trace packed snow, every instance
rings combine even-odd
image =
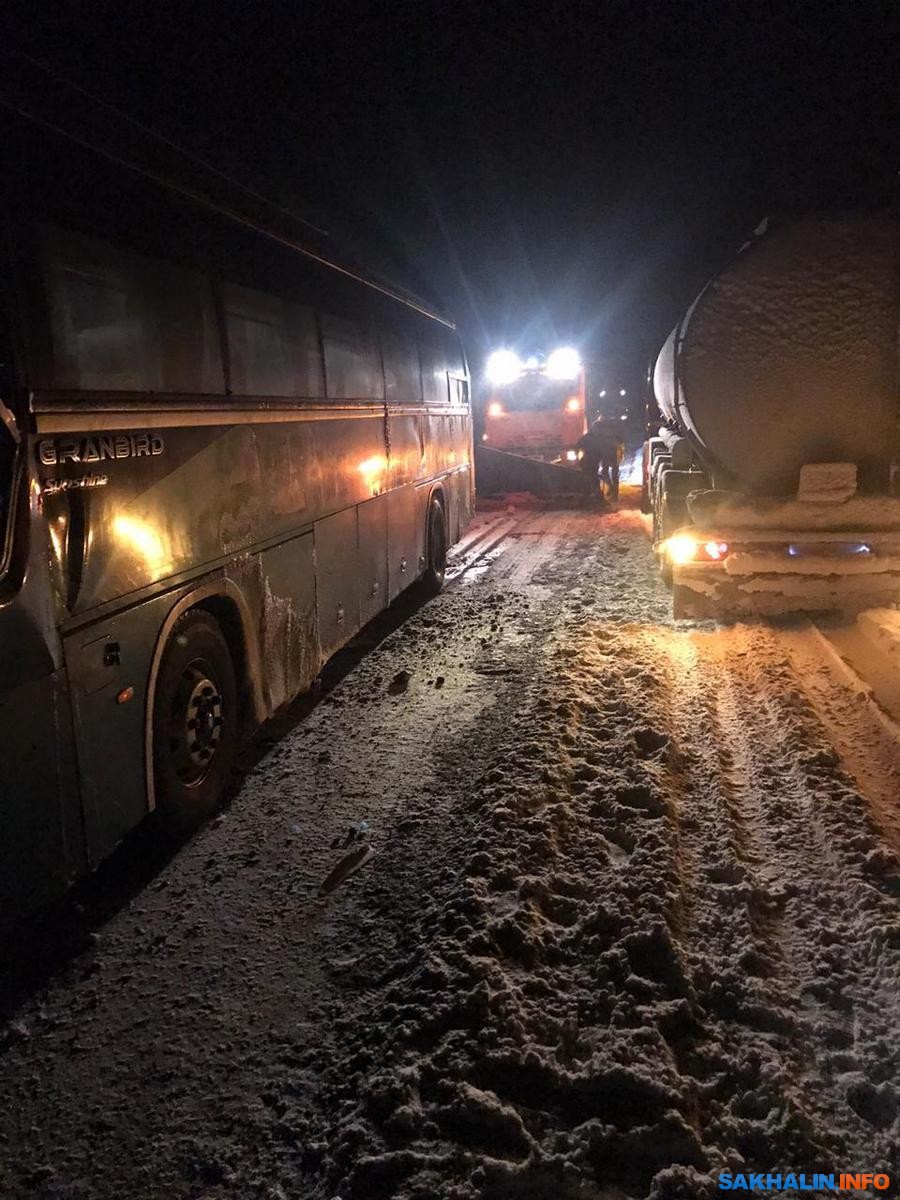
[[[870,719],[805,630],[673,623],[638,513],[545,513],[526,510],[483,517],[457,552],[449,589],[389,633],[368,631],[369,651],[305,718],[269,745],[230,806],[44,982],[28,985],[8,1010],[0,1084],[0,1195],[47,1200],[334,1200],[595,1200],[715,1196],[719,1171],[900,1170],[900,868],[890,795],[854,770]],[[853,751],[835,740],[829,720],[847,702],[860,723]],[[366,845],[374,853],[324,896],[321,889],[344,855]],[[900,764],[882,726],[872,762]]]

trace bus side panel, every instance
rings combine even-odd
[[[449,504],[450,509],[448,535],[451,544],[457,542],[464,534],[474,515],[474,497],[473,474],[470,466],[455,473],[446,480],[445,486],[451,498]]]
[[[0,934],[17,920],[61,893],[85,868],[70,710],[64,671],[60,670],[4,691],[0,709],[0,810],[3,826],[0,841]]]
[[[447,510],[447,530],[449,543],[453,544],[459,539],[471,519],[473,506],[473,490],[471,484],[471,434],[470,421],[467,413],[430,411],[425,417],[424,440],[426,448],[426,458],[422,474],[428,476],[443,475],[443,487]]]
[[[262,598],[262,645],[263,683],[268,711],[272,713],[310,685],[318,672],[322,659],[316,613],[314,534],[307,534],[262,552],[259,556]]]
[[[424,564],[420,559],[424,551],[424,518],[421,514],[415,483],[393,489],[389,494],[389,526],[388,530],[389,562],[389,599],[392,600],[418,577]]]
[[[89,865],[96,866],[147,813],[145,758],[145,716],[149,666],[162,625],[175,602],[171,595],[162,595],[69,635],[64,642],[74,713]]]
[[[360,613],[358,595],[358,533],[357,510],[355,506],[316,522],[314,527],[316,599],[319,639],[323,661],[328,658],[342,646],[360,627]]]
[[[88,614],[93,608],[185,572],[212,568],[221,557],[253,549],[254,543],[295,534],[319,518],[364,501],[385,490],[384,411],[344,417],[298,412],[283,421],[264,421],[229,425],[228,409],[221,410],[222,425],[170,427],[164,423],[142,426],[118,414],[92,413],[87,409],[83,421],[93,427],[88,436],[79,427],[79,415],[65,415],[65,431],[39,438],[39,454],[52,458],[60,448],[75,445],[94,453],[101,440],[119,440],[127,453],[135,438],[159,452],[109,460],[99,464],[108,483],[90,491],[88,511],[90,530],[71,607],[74,614]],[[47,494],[45,504],[50,521],[70,524],[74,492]],[[40,465],[41,481],[76,479],[91,470],[83,464],[70,462],[60,465]]]
[[[358,553],[360,622],[364,624],[371,620],[387,603],[389,591],[388,582],[388,519],[389,497],[384,495],[361,504],[358,508],[358,532],[359,546]]]
[[[46,524],[30,488],[29,530],[21,538],[18,549],[23,552],[24,581],[18,593],[0,604],[0,932],[60,893],[86,868],[86,860],[70,698],[62,651],[54,628],[59,585]]]

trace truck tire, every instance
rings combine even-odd
[[[446,574],[447,544],[446,522],[443,505],[437,498],[433,498],[429,506],[426,547],[427,565],[420,582],[422,593],[427,596],[436,596],[443,588]]]
[[[192,831],[217,809],[230,777],[235,754],[238,728],[237,693],[232,656],[218,623],[209,613],[196,609],[185,613],[175,624],[159,665],[153,704],[153,757],[154,787],[158,819],[169,833],[181,837]]]

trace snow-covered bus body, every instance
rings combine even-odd
[[[548,461],[576,461],[575,445],[586,429],[586,395],[584,366],[573,351],[563,348],[544,360],[537,357],[519,363],[509,351],[502,351],[488,360],[487,378],[490,389],[485,399],[483,441],[492,448]]]
[[[154,807],[176,826],[188,827],[214,807],[228,775],[235,741],[312,683],[324,661],[413,581],[440,586],[446,550],[462,533],[473,512],[471,425],[466,362],[454,327],[420,305],[105,158],[31,124],[4,123],[4,158],[16,168],[3,200],[0,451],[3,551],[0,579],[0,926],[42,903],[101,860]]]
[[[670,335],[657,358],[653,383],[663,423],[644,452],[644,501],[654,520],[654,542],[664,571],[673,580],[676,616],[744,615],[859,608],[900,600],[900,500],[892,493],[897,461],[897,336],[900,294],[897,223],[879,216],[812,216],[760,232],[703,291]]]

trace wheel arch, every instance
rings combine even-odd
[[[204,584],[181,597],[169,611],[157,637],[150,665],[145,703],[144,732],[145,783],[148,812],[156,808],[153,768],[153,717],[156,685],[161,661],[175,624],[186,613],[196,609],[210,614],[218,623],[231,653],[242,706],[258,725],[265,719],[266,711],[262,687],[262,664],[250,608],[240,588],[231,579],[218,579]]]

